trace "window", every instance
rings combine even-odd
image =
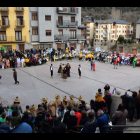
[[[58,30],[58,34],[59,36],[63,36],[63,30]]]
[[[1,10],[8,10],[8,7],[1,7]]]
[[[0,41],[1,41],[5,40],[6,42],[6,31],[0,31]]]
[[[16,10],[23,10],[23,7],[16,7]]]
[[[23,17],[17,17],[17,25],[23,25]]]
[[[51,30],[46,30],[46,36],[51,36]]]
[[[8,18],[9,17],[3,16],[2,17],[2,25],[9,25]]]
[[[45,15],[45,21],[51,21],[51,15]]]
[[[96,38],[98,38],[98,35],[96,35]]]
[[[71,17],[71,22],[75,22],[75,17]]]
[[[32,20],[36,20],[34,21],[38,20],[38,18],[37,13],[32,13]]]
[[[76,36],[76,30],[70,30],[70,38],[74,38],[75,40]]]
[[[16,36],[16,41],[21,41],[22,39],[22,35],[21,31],[17,31],[15,32]]]
[[[32,35],[38,35],[38,27],[33,27],[32,30]]]

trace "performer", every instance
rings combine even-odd
[[[95,57],[93,60],[93,71],[95,71]]]
[[[70,77],[70,71],[71,67],[69,63],[66,65],[67,77]]]
[[[136,66],[136,56],[133,60],[133,68],[137,67]]]
[[[73,95],[68,96],[70,97],[70,100],[68,102],[68,106],[71,106],[71,109],[72,111],[75,106],[75,102],[74,99],[73,101],[74,97]]]
[[[83,57],[82,52],[80,52],[79,57],[79,61],[82,60]]]
[[[55,105],[53,101],[52,101],[48,104],[47,111],[48,112],[49,112],[52,118],[55,118],[56,112],[56,110]]]
[[[78,97],[79,101],[77,101],[77,110],[79,110],[79,106],[81,103],[82,100],[83,102],[83,98],[84,97],[80,96]]]
[[[63,54],[62,58],[64,61],[65,57],[65,54]]]
[[[88,55],[87,53],[85,57],[86,59],[86,64],[88,61]]]
[[[91,61],[91,51],[89,54],[89,61]]]
[[[33,105],[30,107],[30,110],[31,114],[35,116],[36,117],[37,116],[36,107],[37,106]]]
[[[117,59],[118,58],[114,57],[114,70],[116,65],[116,70],[117,68]]]
[[[15,85],[16,84],[18,83],[19,85],[19,81],[17,81],[17,73],[15,68],[13,69],[14,73],[13,71],[13,77],[15,81]]]
[[[23,56],[21,60],[22,66],[23,67],[25,66],[23,65],[25,62],[25,60]]]
[[[71,59],[71,54],[69,50],[69,54],[68,61],[73,59]]]
[[[20,67],[20,59],[18,55],[17,62],[17,67]]]
[[[63,79],[65,80],[62,80],[66,82],[67,76],[67,72],[66,67],[64,67],[63,72]]]
[[[58,73],[61,73],[62,65],[62,63],[61,63],[58,70]]]
[[[62,66],[61,73],[61,78],[63,78],[63,71],[65,67],[64,63]]]
[[[56,110],[57,110],[59,105],[61,104],[60,97],[58,94],[54,96],[56,97],[55,98],[54,105]]]
[[[81,65],[79,65],[78,71],[79,75],[79,80],[81,77]]]
[[[66,96],[63,96],[63,99],[62,104],[64,107],[64,109],[67,109],[68,104],[68,100]]]
[[[53,78],[53,64],[51,64],[50,69],[51,74],[51,78]]]

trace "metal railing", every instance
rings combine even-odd
[[[56,25],[59,26],[78,26],[78,21],[74,22],[69,21],[71,20],[66,20],[60,21],[56,20]]]
[[[19,12],[22,11],[20,12],[24,11],[24,8],[23,7],[15,7],[15,11],[18,12]]]
[[[26,40],[26,36],[18,37],[12,36],[0,35],[0,42],[18,42],[16,41],[25,42]]]
[[[116,125],[112,126],[106,125],[108,126],[102,126],[99,128],[107,128],[107,133],[115,133],[125,131],[125,132],[129,131],[127,132],[132,131],[130,132],[135,131],[137,132],[138,131],[140,131],[140,130],[135,130],[137,129],[132,130],[132,128],[140,128],[140,125]],[[70,130],[68,131],[71,133],[81,133],[81,129],[85,126],[83,125],[78,125],[80,126],[75,126]],[[119,128],[120,129],[115,129],[115,128]],[[121,127],[123,130],[120,130]],[[76,129],[78,130],[75,130]]]
[[[73,9],[73,7],[57,7],[56,9],[57,13],[64,13],[73,14],[77,14],[78,12],[78,8]]]
[[[9,11],[9,8],[7,7],[0,7],[0,11]]]
[[[5,27],[9,27],[10,26],[9,21],[10,20],[0,20],[0,26]]]
[[[54,40],[64,40],[77,39],[85,39],[85,36],[77,35],[79,34],[75,35],[70,35],[66,34],[68,35],[65,34],[61,36],[59,35],[54,35]]]
[[[25,24],[25,20],[19,19],[20,20],[16,20],[15,23],[17,27],[21,27],[25,26],[24,22]]]

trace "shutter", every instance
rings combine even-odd
[[[19,32],[19,40],[21,40],[21,32]]]
[[[0,40],[3,40],[3,36],[4,35],[0,34]]]
[[[8,25],[8,17],[4,18],[6,19],[6,25]]]
[[[21,19],[17,18],[17,25],[20,25],[20,20]]]
[[[18,32],[16,32],[16,40],[18,40]]]

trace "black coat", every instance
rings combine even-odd
[[[70,116],[70,111],[67,111],[64,116],[63,123],[67,124],[66,123],[67,117]]]
[[[0,107],[0,116],[3,112],[4,114],[4,107]]]
[[[86,118],[81,118],[79,126],[80,125],[85,125],[85,123],[89,120],[86,116]]]
[[[110,86],[107,87],[106,85],[104,88],[106,92],[108,90],[109,91],[110,90]]]
[[[106,105],[103,101],[99,102],[95,101],[95,112],[99,111],[97,110],[100,109],[104,109],[102,108],[107,106]]]
[[[104,98],[104,100],[105,100],[108,107],[112,106],[111,105],[112,99],[110,95],[106,95]]]
[[[66,125],[64,123],[60,123],[59,125],[53,127],[52,129],[52,133],[66,133]]]
[[[79,119],[75,116],[67,116],[66,123],[66,124],[68,128],[66,129],[70,130],[75,126],[77,125],[77,120]]]
[[[129,102],[129,98],[125,95],[123,95],[121,96],[122,102],[123,106],[124,104],[125,109],[128,109]]]

